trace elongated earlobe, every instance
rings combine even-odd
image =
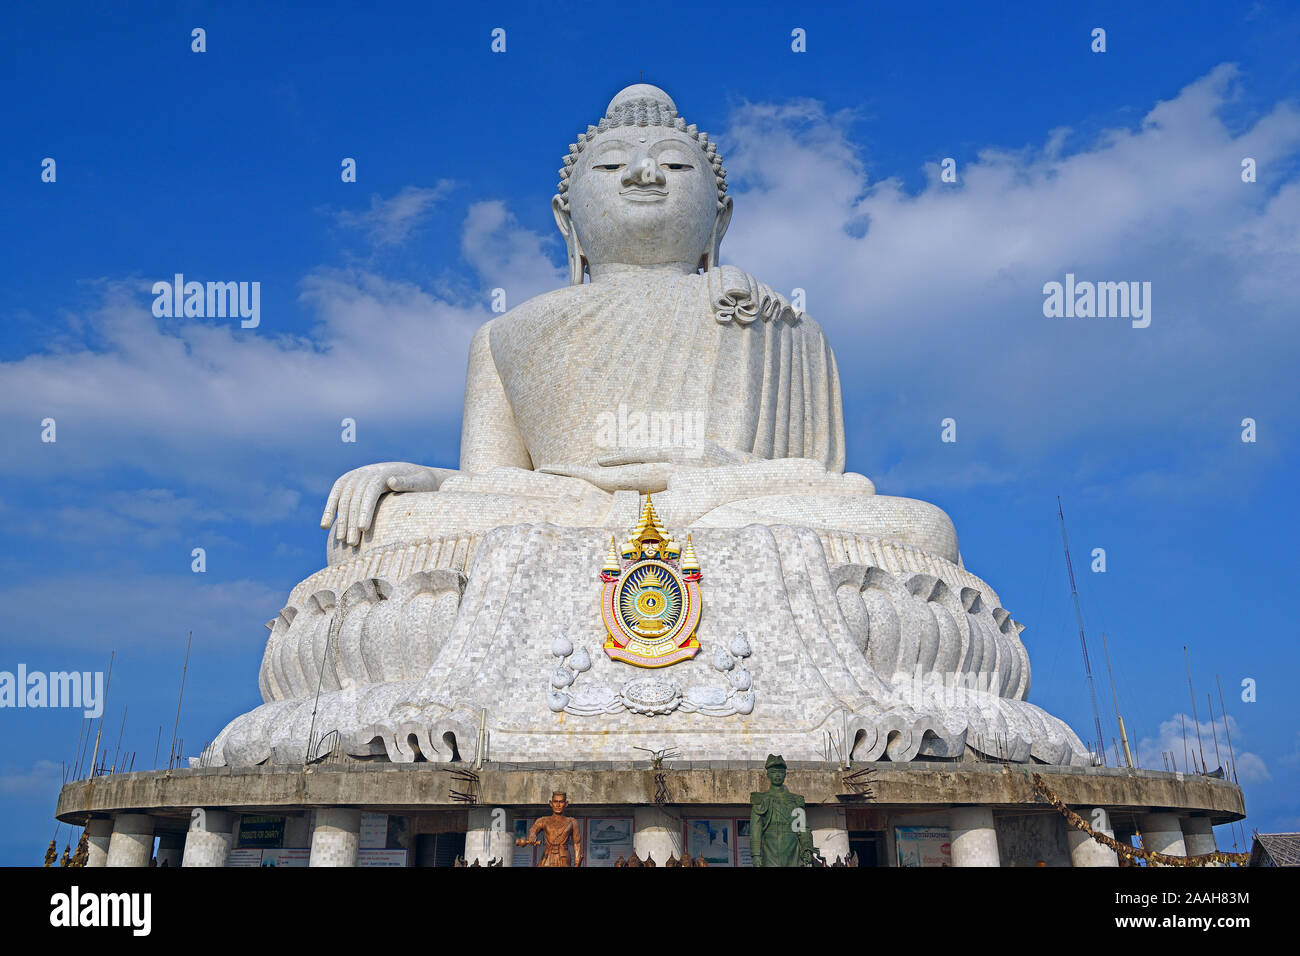
[[[708,247],[701,259],[701,268],[706,272],[719,266],[720,246],[731,219],[733,207],[731,196],[725,196],[719,203],[719,207],[710,239]]]
[[[557,227],[563,236],[566,246],[569,270],[569,285],[583,285],[587,264],[586,259],[572,223],[571,217],[565,206],[563,198],[557,194],[552,201],[553,213]]]

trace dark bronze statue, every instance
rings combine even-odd
[[[785,788],[786,764],[781,756],[769,754],[764,766],[770,782],[769,790],[751,793],[751,813],[750,850],[754,867],[812,866],[813,848],[811,833],[806,826],[805,799]]]

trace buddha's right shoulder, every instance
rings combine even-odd
[[[566,286],[530,297],[492,320],[491,324],[501,328],[538,315],[569,307],[572,303],[584,300],[594,293],[590,283],[578,286]]]
[[[527,335],[530,326],[538,320],[559,312],[567,312],[586,300],[592,295],[592,287],[588,284],[580,286],[567,286],[531,297],[485,323],[475,334],[475,339],[486,341],[490,335],[494,341],[500,341],[502,336],[511,337],[515,334]]]

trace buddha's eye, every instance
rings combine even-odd
[[[691,165],[685,163],[673,162],[666,162],[659,164],[664,168],[675,171],[689,170],[693,168]]]
[[[602,164],[597,164],[592,168],[610,171],[615,171],[622,168],[627,164],[621,163],[606,163]]]

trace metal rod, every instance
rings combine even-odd
[[[172,742],[172,753],[169,759],[169,769],[172,769],[176,754],[175,752],[176,736],[179,723],[179,718],[190,653],[190,649],[192,642],[192,631],[191,629],[187,643],[187,649],[178,699],[178,703],[174,726]]]
[[[1228,769],[1224,767],[1218,745],[1217,736],[1217,729],[1215,725],[1215,719],[1213,711],[1211,695],[1207,694],[1207,702],[1211,719],[1211,724],[1214,741],[1216,757],[1219,767],[1225,771],[1225,777]]]
[[[1216,674],[1216,686],[1217,684],[1221,703],[1221,713],[1223,714],[1225,722],[1225,732],[1230,753],[1230,757],[1234,782],[1239,782],[1237,779],[1237,769],[1235,759],[1235,755],[1231,741],[1227,715],[1223,699],[1221,684],[1218,674]]]
[[[107,711],[107,701],[110,685],[111,687],[111,677],[115,655],[115,650],[111,653],[109,668],[104,691],[104,700],[101,704],[102,708],[97,729],[94,749],[92,753],[91,777],[95,775],[95,768],[94,764],[99,752],[99,746],[101,741],[103,721]]]
[[[73,756],[74,762],[71,771],[74,775],[75,780],[75,771],[82,749],[82,739],[85,733],[86,719],[83,714],[82,718],[79,722],[79,732],[77,741]],[[67,771],[65,768],[65,784],[67,780]]]
[[[156,740],[155,755],[153,770],[157,769],[158,756],[162,726],[160,724]]]
[[[1196,727],[1202,773],[1205,773],[1205,760],[1203,746],[1203,740],[1200,731],[1199,722],[1199,718],[1197,714],[1195,698],[1190,669],[1190,662],[1186,646],[1184,646],[1185,660],[1187,669],[1187,673],[1192,704],[1194,720]]]
[[[1079,630],[1079,634],[1085,666],[1085,670],[1094,718],[1097,748],[1103,767],[1105,764],[1104,734],[1102,730],[1095,690],[1095,686],[1088,653],[1079,598],[1070,556],[1064,516],[1059,495],[1058,498],[1058,513],[1060,521],[1067,568]]]
[[[1182,734],[1184,745],[1185,767],[1189,767],[1188,745],[1185,724],[1185,715],[1180,714],[1180,723],[1182,727]]]
[[[1134,765],[1123,719],[1118,710],[1117,698],[1108,650],[1107,634],[1103,631],[1102,635],[1103,645],[1116,717],[1128,769],[1133,769]]]
[[[116,745],[112,772],[115,772],[118,758],[120,751],[121,742],[124,731],[125,721],[129,708],[125,706],[119,732],[119,737]]]
[[[304,755],[304,765],[309,762],[314,744],[314,730],[316,722],[318,704],[323,682],[323,675],[327,664],[331,646],[337,634],[341,629],[342,623],[345,616],[345,602],[346,594],[340,596],[334,607],[327,633],[327,642],[323,654],[318,676],[318,685],[313,704],[312,716],[307,743],[307,749]]]

